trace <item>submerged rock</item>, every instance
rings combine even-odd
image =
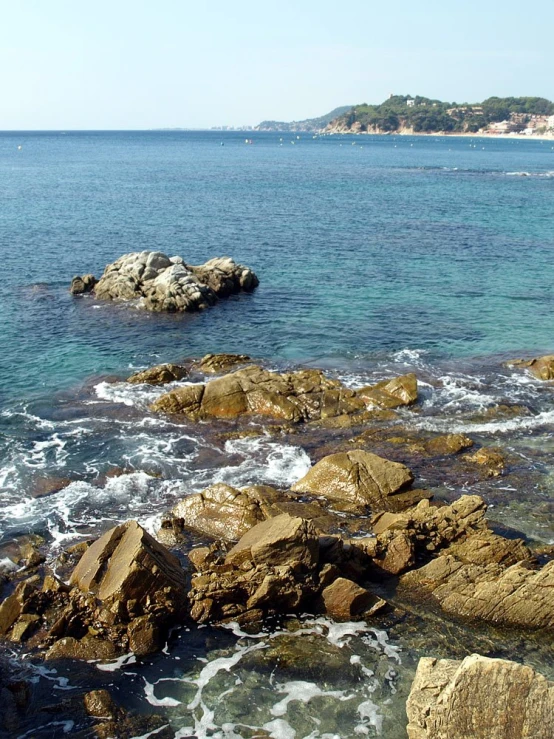
[[[409,739],[547,739],[551,739],[554,722],[554,684],[528,666],[501,659],[493,659],[474,654],[461,661],[421,658],[406,706],[409,723],[407,729]]]
[[[377,511],[398,509],[400,501],[395,501],[413,481],[413,475],[407,467],[399,463],[390,461],[365,451],[356,450],[351,452],[332,454],[322,459],[300,480],[291,487],[294,492],[307,493],[323,497],[355,509],[362,510],[368,506]],[[418,502],[410,500],[399,508]]]
[[[196,368],[207,374],[222,374],[229,371],[230,368],[238,365],[247,363],[251,361],[249,355],[222,353],[224,354],[207,354],[195,364]]]
[[[181,380],[185,378],[188,373],[186,368],[179,365],[169,363],[152,367],[136,373],[127,378],[127,382],[133,384],[140,384],[161,385]]]
[[[105,268],[103,275],[97,282],[92,275],[74,278],[71,289],[74,294],[93,290],[98,299],[117,300],[142,299],[144,307],[153,311],[188,311],[199,310],[214,304],[219,297],[226,297],[237,292],[253,290],[260,282],[252,270],[235,262],[229,257],[216,258],[198,266],[187,265],[181,257],[170,257],[157,251],[144,251],[126,254]]]

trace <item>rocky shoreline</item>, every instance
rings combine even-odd
[[[463,469],[477,476],[503,476],[509,463],[497,449],[477,445],[463,434],[414,434],[405,428],[403,414],[418,413],[418,380],[413,373],[352,390],[318,370],[275,372],[251,363],[247,355],[209,355],[199,362],[158,366],[129,377],[127,382],[171,386],[151,404],[152,417],[169,414],[175,423],[209,424],[233,421],[235,436],[315,433],[322,442],[312,468],[287,489],[258,485],[240,488],[218,483],[197,494],[187,495],[165,514],[155,538],[133,520],[110,529],[101,538],[72,547],[47,564],[38,549],[28,542],[21,568],[6,578],[0,613],[0,636],[17,649],[19,645],[50,663],[65,659],[113,661],[131,652],[140,658],[164,649],[172,627],[208,624],[254,630],[294,614],[311,613],[342,622],[364,620],[378,627],[416,608],[447,624],[451,621],[510,630],[551,644],[554,625],[554,552],[508,532],[497,532],[487,522],[485,501],[478,495],[462,495],[448,504],[420,485],[409,460],[438,460],[456,474]],[[554,692],[544,679],[518,664],[478,657],[460,664],[421,662],[408,704],[409,738],[550,736],[540,728],[554,710]],[[122,715],[108,695],[84,697],[87,713],[99,701],[102,707],[95,735],[110,736],[109,722]],[[550,356],[513,363],[547,383],[554,375],[554,358]],[[463,705],[474,706],[468,715],[448,707],[445,696],[463,696]],[[524,678],[540,698],[530,703],[519,685]],[[508,691],[515,701],[513,710],[502,713],[498,707]],[[399,449],[404,461],[382,455],[383,444]],[[23,699],[10,715],[13,722],[26,709]],[[467,729],[477,712],[489,718]],[[485,698],[471,687],[476,681],[487,688]],[[17,689],[9,683],[4,688],[16,702]],[[191,546],[190,534],[201,537],[201,545]]]

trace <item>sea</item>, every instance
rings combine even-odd
[[[314,455],[298,436],[215,437],[205,426],[152,416],[147,407],[164,389],[127,385],[124,378],[140,368],[220,352],[244,353],[274,370],[316,366],[353,388],[413,370],[421,383],[418,412],[406,412],[405,425],[433,432],[458,432],[509,455],[516,477],[435,481],[437,497],[451,500],[465,492],[484,495],[492,523],[545,546],[554,544],[554,388],[505,361],[554,352],[554,141],[460,137],[341,135],[206,131],[0,132],[0,569],[14,569],[10,554],[22,536],[37,541],[52,567],[63,548],[94,537],[119,522],[134,518],[154,534],[164,513],[185,496],[220,480],[238,486],[262,483],[286,488],[307,472]],[[321,739],[374,736],[396,739],[406,736],[406,700],[419,656],[460,657],[472,651],[520,659],[552,677],[551,657],[539,644],[501,633],[489,634],[416,613],[409,622],[338,624],[320,616],[309,614],[253,635],[235,627],[175,630],[162,653],[142,660],[129,655],[113,663],[48,665],[22,647],[1,645],[0,663],[28,681],[34,699],[15,737],[93,736],[91,726],[73,707],[84,691],[108,685],[117,701],[132,711],[161,714],[178,737]],[[134,305],[106,303],[68,293],[73,275],[101,272],[123,253],[153,249],[195,265],[224,254],[252,268],[261,279],[257,291],[232,297],[199,314],[172,315],[148,313]]]

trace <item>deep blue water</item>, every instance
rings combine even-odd
[[[246,352],[259,357],[338,362],[353,356],[374,356],[405,348],[424,349],[444,358],[552,348],[554,218],[554,147],[551,142],[433,137],[322,137],[251,133],[254,145],[245,145],[244,134],[209,132],[0,133],[2,279],[0,283],[0,391],[5,401],[70,385],[92,374],[119,371],[130,363],[224,350]],[[100,275],[105,265],[126,252],[155,248],[193,263],[226,253],[256,269],[262,283],[255,294],[232,299],[198,316],[154,316],[112,306],[93,310],[87,301],[71,299],[66,289],[74,273],[93,272]]]

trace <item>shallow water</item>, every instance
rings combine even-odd
[[[382,447],[388,454],[411,465],[418,481],[446,500],[467,492],[484,495],[491,520],[540,543],[554,543],[553,389],[522,371],[503,367],[503,361],[521,353],[552,351],[554,152],[549,142],[407,137],[335,137],[294,139],[259,133],[250,147],[238,133],[143,133],[0,134],[2,279],[0,290],[0,567],[16,535],[39,533],[49,562],[67,545],[96,535],[117,522],[134,517],[154,533],[161,517],[178,499],[220,480],[235,485],[265,483],[285,488],[301,477],[334,436],[333,431],[233,438],[234,424],[180,424],[148,413],[148,404],[162,391],[121,382],[136,368],[216,351],[246,352],[276,369],[299,365],[320,367],[353,387],[414,370],[421,384],[418,410],[403,413],[404,430],[467,433],[476,443],[500,447],[509,459],[509,475],[490,479],[411,458],[405,448]],[[54,718],[44,707],[105,683],[108,674],[118,698],[126,707],[163,713],[180,736],[247,737],[260,730],[279,739],[296,737],[405,736],[405,700],[419,655],[460,656],[471,650],[514,657],[549,671],[548,648],[519,636],[482,633],[416,613],[406,620],[351,626],[342,646],[332,641],[328,625],[309,616],[290,630],[249,637],[210,629],[175,633],[164,654],[148,660],[130,661],[107,673],[94,665],[59,665],[55,674],[19,650],[2,650],[20,670],[32,670],[36,707],[20,734],[45,737],[87,729],[63,700]],[[232,298],[198,315],[166,316],[71,297],[66,290],[73,274],[100,271],[121,253],[155,248],[197,263],[225,252],[255,269],[262,281],[257,292]],[[45,479],[64,481],[60,492],[39,497]],[[499,405],[522,406],[507,416],[489,412]]]

